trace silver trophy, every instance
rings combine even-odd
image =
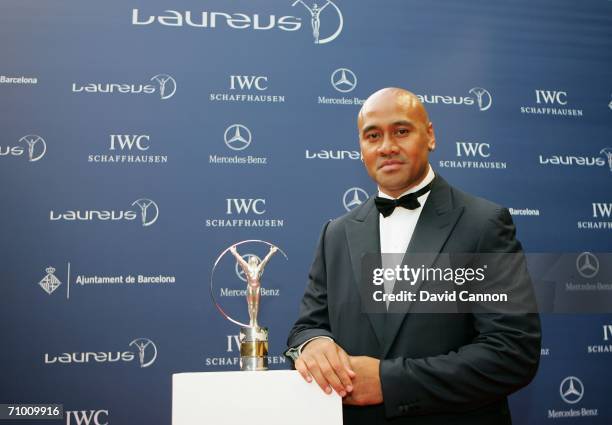
[[[211,273],[210,288],[212,300],[217,308],[226,319],[240,326],[239,340],[240,344],[240,370],[245,371],[260,371],[268,369],[268,329],[259,326],[257,318],[259,310],[261,279],[266,265],[274,254],[279,250],[287,260],[286,254],[279,248],[269,242],[258,240],[246,240],[237,243],[227,248],[217,257]],[[216,300],[214,294],[214,273],[220,261],[228,252],[234,256],[238,266],[243,271],[246,282],[246,297],[249,319],[249,323],[245,324],[234,319],[227,314]],[[256,255],[250,255],[246,261],[239,253],[237,247],[245,243],[262,243],[270,247],[269,251],[262,261]]]

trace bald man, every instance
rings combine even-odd
[[[386,88],[373,93],[363,105],[358,116],[359,141],[365,169],[378,186],[378,195],[341,217],[324,224],[298,317],[289,337],[287,354],[305,380],[318,385],[329,395],[334,391],[342,397],[344,424],[511,424],[506,396],[530,382],[537,370],[541,340],[539,317],[535,314],[430,314],[398,312],[374,313],[363,307],[360,296],[362,256],[369,253],[442,253],[522,253],[510,214],[506,208],[459,191],[433,172],[428,156],[436,147],[434,128],[423,105],[413,93],[397,88]],[[508,284],[515,296],[529,299],[534,295],[526,270],[517,270]],[[394,291],[385,282],[385,293]]]

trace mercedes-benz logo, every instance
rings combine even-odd
[[[566,403],[570,404],[574,404],[580,401],[584,394],[584,387],[581,381],[576,377],[572,376],[568,376],[561,382],[560,387],[560,396]]]
[[[598,274],[599,268],[599,261],[597,257],[593,253],[589,252],[584,252],[577,256],[576,263],[576,268],[580,275],[585,278],[591,278]]]
[[[344,193],[343,198],[343,203],[344,207],[348,212],[355,208],[363,204],[367,200],[369,196],[366,191],[358,187],[354,187],[349,189]]]
[[[338,91],[344,93],[350,92],[356,87],[357,83],[357,77],[350,69],[346,68],[338,68],[332,73],[331,78],[331,83],[334,88]]]
[[[252,137],[250,130],[245,126],[241,124],[231,124],[225,131],[224,135],[224,139],[225,143],[230,149],[238,151],[246,149],[251,143]]]
[[[243,270],[238,263],[237,261],[235,264],[235,271],[238,278],[247,283],[247,279]],[[248,262],[251,257],[253,257],[257,258],[258,262],[261,263],[261,258],[254,254],[246,253],[248,254],[241,255],[243,259]],[[263,271],[262,274],[263,276]]]

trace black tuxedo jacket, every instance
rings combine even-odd
[[[362,312],[359,290],[362,254],[380,252],[379,231],[379,214],[371,197],[367,202],[343,216],[327,223],[324,227],[310,272],[298,319],[289,335],[288,347],[296,347],[314,336],[330,336],[352,356],[366,355],[380,359],[380,374],[384,401],[382,405],[361,407],[343,406],[344,424],[492,424],[499,425],[511,423],[506,396],[530,382],[537,369],[540,351],[540,322],[537,314],[476,314],[472,313],[440,314],[413,313],[409,310],[407,314],[373,314]],[[411,253],[521,252],[521,245],[515,238],[515,228],[508,210],[490,202],[467,194],[452,187],[440,177],[436,175],[407,250],[407,256]],[[527,298],[533,294],[528,274],[509,273],[509,285]],[[528,276],[517,281],[512,281],[512,276]]]

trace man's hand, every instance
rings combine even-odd
[[[343,398],[343,404],[352,405],[368,405],[379,404],[383,402],[383,398],[379,370],[380,360],[371,357],[363,356],[350,356],[349,361],[356,375],[353,379],[353,391]]]
[[[295,362],[295,367],[306,381],[309,382],[314,378],[323,391],[329,394],[334,390],[342,397],[344,397],[353,390],[352,378],[356,377],[349,362],[349,357],[343,349],[334,342],[326,338],[317,338],[308,343],[302,350],[301,354]]]

